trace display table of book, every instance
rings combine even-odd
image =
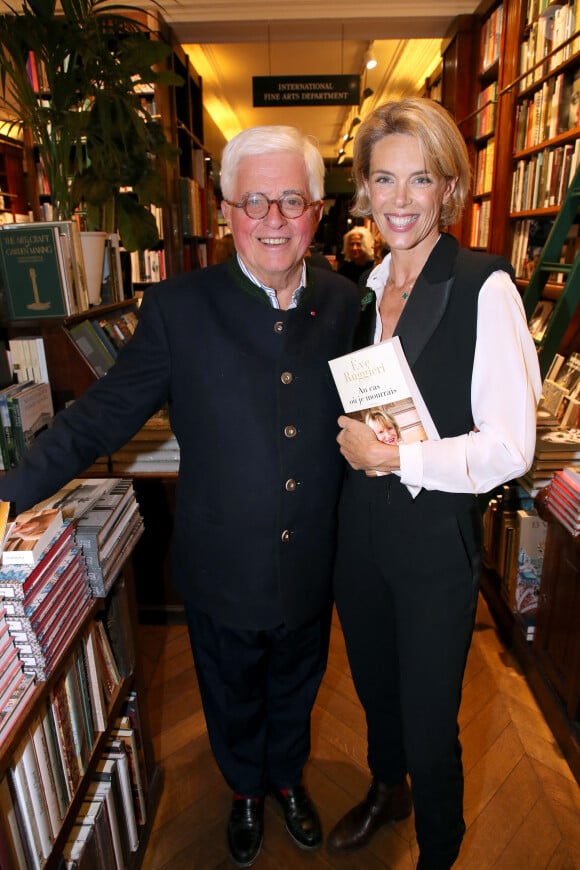
[[[28,538],[23,549],[6,550],[7,558],[0,567],[0,861],[1,870],[83,866],[112,870],[139,866],[161,790],[162,775],[154,760],[133,633],[137,613],[131,564],[127,557],[140,534],[141,520],[130,481],[112,480],[77,480],[31,512],[53,519],[49,532],[44,528],[40,554]],[[7,527],[6,540],[22,529],[23,522]],[[84,557],[96,553],[93,565]]]

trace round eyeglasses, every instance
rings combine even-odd
[[[272,205],[276,204],[282,216],[287,219],[296,219],[302,216],[310,206],[318,204],[318,201],[308,202],[301,194],[293,192],[287,192],[277,199],[269,199],[264,193],[247,193],[240,202],[225,200],[231,207],[242,208],[248,217],[258,220],[266,217]]]

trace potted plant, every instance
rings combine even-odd
[[[156,85],[181,84],[181,78],[162,66],[171,49],[161,39],[153,38],[133,7],[111,4],[109,0],[61,0],[57,12],[55,0],[23,0],[21,7],[0,15],[0,89],[5,111],[10,111],[12,125],[29,129],[45,174],[56,218],[66,220],[82,202],[86,207],[88,228],[118,233],[126,250],[142,250],[156,246],[159,240],[156,222],[147,205],[163,203],[163,188],[158,162],[176,157],[178,150],[166,139],[162,127],[143,103],[140,92]]]

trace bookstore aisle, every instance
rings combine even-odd
[[[480,597],[475,634],[468,660],[460,718],[466,779],[465,798],[466,838],[455,870],[580,870],[580,790],[514,658],[502,643],[484,600]],[[231,798],[211,755],[185,626],[144,626],[139,627],[139,642],[143,661],[156,760],[164,767],[164,786],[142,870],[225,870],[232,867],[226,851],[225,829]],[[350,677],[340,625],[335,616],[328,669],[314,710],[312,759],[306,771],[306,782],[319,808],[325,831],[367,791],[365,723]],[[380,831],[366,850],[341,857],[322,849],[313,853],[301,852],[290,843],[277,807],[269,800],[266,805],[264,846],[255,866],[259,870],[288,870],[303,867],[354,870],[414,870],[418,853],[412,818]]]

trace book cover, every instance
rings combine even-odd
[[[90,320],[85,320],[71,326],[69,330],[69,335],[95,374],[99,377],[104,376],[109,369],[114,363],[115,359],[108,350],[95,330]]]
[[[386,422],[390,418],[391,424],[387,433],[385,425],[381,426],[382,432],[376,432],[378,438],[388,443],[395,441],[410,442],[439,438],[438,433],[425,404],[406,360],[399,338],[395,337],[329,361],[330,368],[346,415],[371,424],[375,410],[384,413]]]
[[[73,527],[71,523],[65,523],[60,533],[55,536],[39,559],[35,566],[0,566],[0,595],[5,599],[23,600],[29,596],[47,580],[51,571],[56,570],[73,545]]]
[[[129,763],[125,744],[120,740],[113,739],[108,742],[104,755],[113,761],[115,759],[122,798],[123,816],[128,835],[129,847],[132,852],[137,851],[139,844],[139,837],[132,790]]]
[[[63,524],[62,512],[57,509],[38,510],[31,510],[19,514],[7,533],[2,554],[2,565],[35,565],[52,539],[59,531]]]
[[[64,675],[61,675],[57,681],[50,694],[51,713],[54,721],[54,732],[56,736],[56,743],[61,759],[67,787],[68,794],[72,797],[75,792],[82,775],[78,763],[66,690],[64,682]]]
[[[547,523],[539,517],[537,510],[518,510],[519,526],[518,557],[515,592],[513,608],[516,613],[531,615],[535,613],[537,609],[547,530]]]
[[[61,264],[59,249],[60,242],[58,230],[54,227],[45,227],[41,224],[29,224],[25,231],[0,225],[0,265],[2,272],[5,297],[9,319],[16,320],[44,317],[66,316],[69,312],[66,299],[66,286]]]
[[[126,748],[130,771],[134,805],[136,810],[137,820],[138,825],[141,826],[145,824],[147,819],[146,802],[146,797],[143,785],[140,762],[137,743],[135,733],[128,716],[118,718],[113,734],[116,739],[122,740]]]
[[[329,361],[329,365],[346,415],[370,425],[379,441],[387,444],[408,443],[430,439],[438,440],[439,436],[426,405],[418,388],[406,359],[398,336]],[[382,472],[366,472],[370,475],[382,475]]]
[[[94,795],[90,798],[85,798],[79,811],[78,819],[82,825],[94,828],[97,850],[97,866],[101,868],[111,868],[111,870],[116,867],[116,860],[112,836],[105,801],[103,795]]]
[[[70,796],[68,792],[62,761],[57,747],[54,721],[52,715],[49,701],[45,698],[39,707],[38,716],[42,726],[52,774],[54,783],[60,818],[63,820],[68,808]]]
[[[128,866],[131,858],[131,850],[123,803],[124,798],[121,786],[119,768],[117,759],[105,753],[98,763],[94,776],[98,789],[106,795],[107,804],[118,866],[123,867]]]
[[[58,835],[63,817],[61,813],[60,804],[54,775],[52,767],[52,762],[47,743],[46,736],[40,715],[35,715],[30,731],[38,769],[47,807],[51,833],[53,839]]]
[[[112,489],[116,482],[110,478],[75,478],[70,481],[49,498],[37,503],[35,509],[49,508],[60,509],[65,520],[75,521],[88,512],[98,500]]]
[[[22,745],[17,752],[9,769],[11,780],[12,789],[19,807],[19,817],[21,821],[23,833],[26,839],[28,856],[32,863],[25,866],[40,870],[46,857],[41,840],[40,833],[35,818],[35,811],[22,760]]]
[[[8,401],[10,397],[27,388],[33,381],[18,382],[0,390],[0,448],[4,469],[7,470],[16,465],[16,449]]]
[[[30,448],[38,434],[49,426],[54,416],[54,410],[50,385],[45,382],[30,385],[20,392],[8,397],[8,406],[13,432],[16,465],[20,462],[25,452]]]

